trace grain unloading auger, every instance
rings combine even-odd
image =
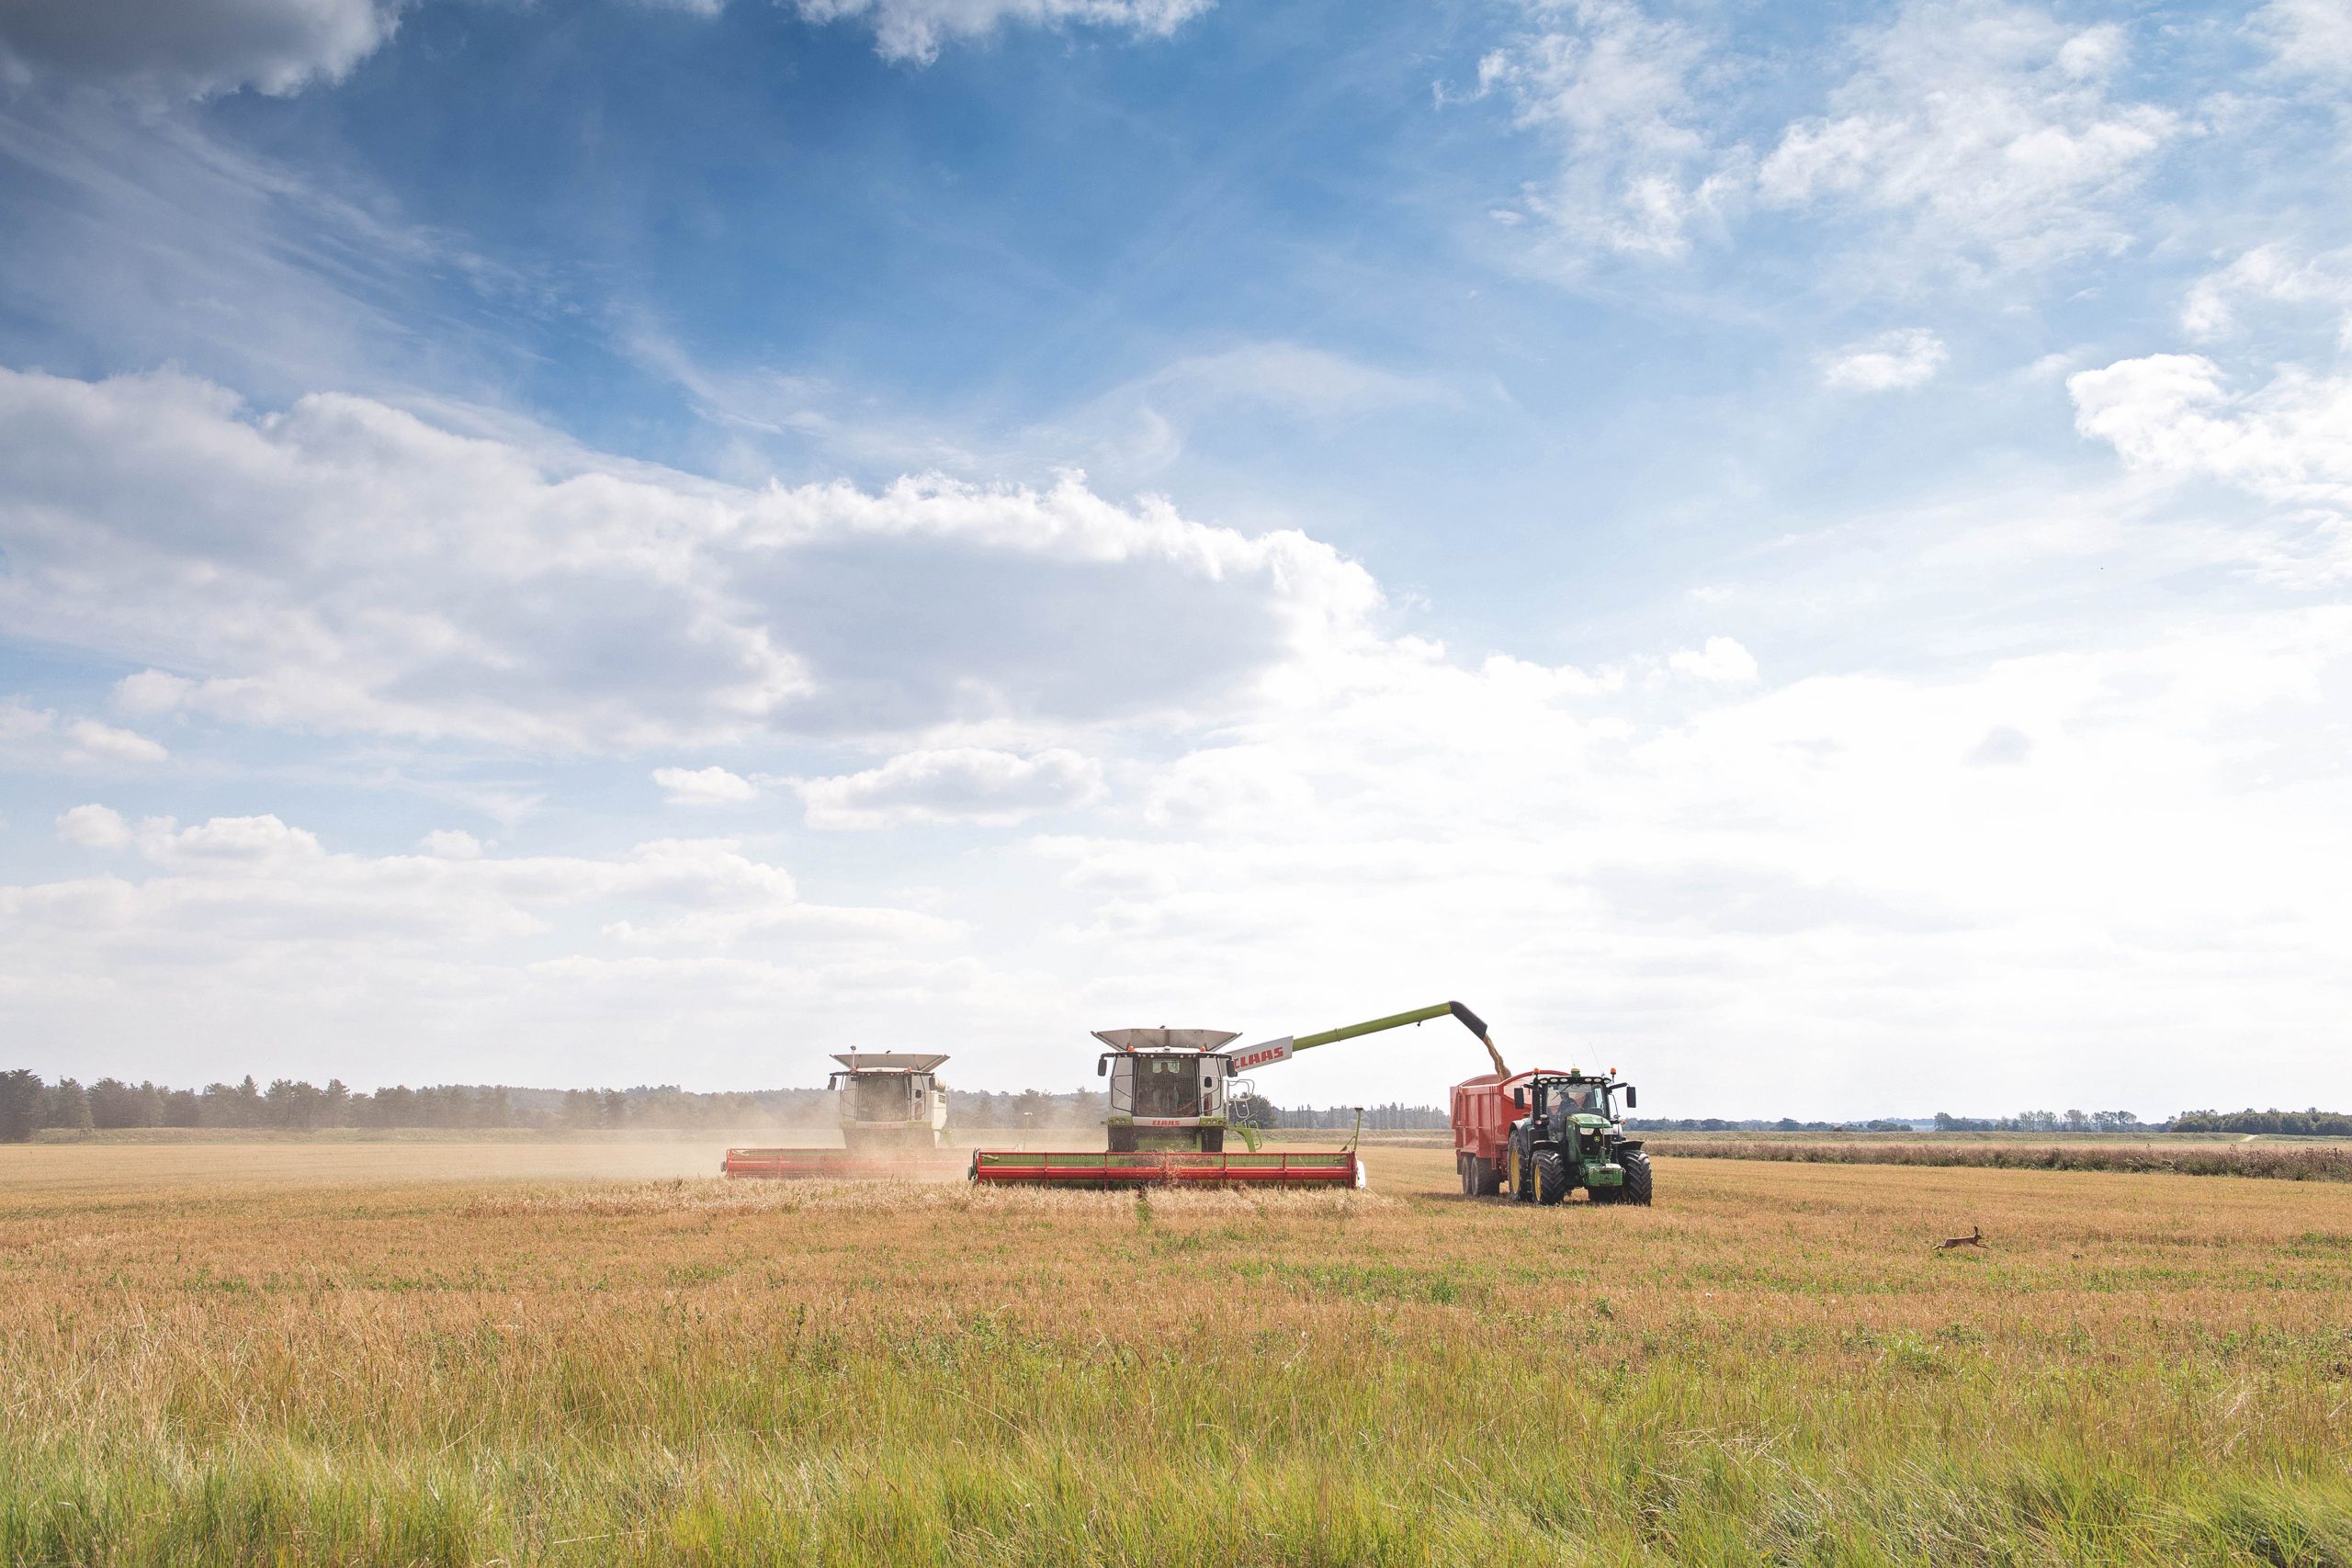
[[[854,1051],[833,1055],[842,1066],[830,1077],[828,1086],[838,1092],[841,1147],[729,1148],[721,1168],[729,1177],[796,1178],[897,1177],[954,1170],[959,1162],[943,1153],[947,1115],[947,1089],[935,1076],[946,1055]]]
[[[1505,1070],[1482,1020],[1460,1002],[1447,1002],[1308,1035],[1276,1039],[1228,1051],[1235,1032],[1203,1029],[1136,1028],[1094,1032],[1108,1049],[1098,1060],[1098,1075],[1109,1078],[1108,1146],[1101,1152],[980,1150],[973,1155],[969,1172],[975,1183],[1115,1188],[1152,1184],[1298,1187],[1362,1187],[1365,1177],[1358,1150],[1270,1151],[1256,1148],[1254,1132],[1244,1132],[1245,1150],[1227,1150],[1228,1094],[1238,1075],[1322,1045],[1452,1015],[1484,1043],[1498,1071]]]

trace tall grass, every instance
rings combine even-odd
[[[2040,1173],[1684,1163],[1662,1167],[1657,1209],[1537,1208],[1458,1199],[1444,1155],[1378,1152],[1369,1194],[1052,1194],[902,1184],[494,1181],[275,1187],[255,1171],[168,1191],[40,1183],[36,1151],[0,1166],[0,1560],[11,1562],[955,1563],[2352,1562],[2350,1215],[2331,1189]],[[1984,1258],[1934,1255],[1926,1243],[1979,1219],[1995,1242]]]
[[[2352,1145],[2295,1145],[2194,1143],[2141,1146],[2119,1143],[2019,1144],[1862,1141],[1828,1143],[1676,1138],[1652,1143],[1656,1154],[1679,1157],[1840,1164],[1916,1166],[2229,1176],[2308,1181],[2352,1182]]]

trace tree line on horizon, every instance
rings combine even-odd
[[[39,1132],[162,1128],[302,1131],[339,1128],[403,1130],[661,1131],[778,1126],[831,1126],[835,1113],[832,1093],[818,1088],[697,1093],[669,1085],[594,1089],[548,1089],[499,1085],[395,1086],[357,1093],[332,1077],[324,1087],[281,1077],[265,1086],[253,1077],[193,1090],[104,1077],[86,1085],[71,1077],[50,1082],[27,1068],[0,1073],[0,1142],[26,1142]],[[2249,1109],[2241,1111],[2191,1111],[2153,1124],[2128,1111],[2034,1111],[1999,1119],[1935,1115],[1935,1131],[2223,1133],[2352,1136],[2352,1113]],[[949,1090],[951,1126],[964,1129],[1024,1129],[1091,1124],[1102,1114],[1099,1090],[1084,1087],[1069,1092]],[[1351,1130],[1360,1113],[1366,1131],[1444,1130],[1449,1119],[1443,1108],[1392,1102],[1368,1106],[1286,1107],[1247,1094],[1231,1106],[1233,1121],[1269,1129]],[[1695,1118],[1632,1120],[1635,1130],[1726,1132],[1915,1131],[1912,1122]]]

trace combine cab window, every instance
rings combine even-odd
[[[910,1078],[898,1075],[860,1077],[853,1083],[853,1119],[861,1122],[892,1122],[905,1120],[910,1116]]]
[[[1170,1057],[1138,1057],[1136,1061],[1136,1089],[1134,1113],[1138,1118],[1195,1117],[1202,1114],[1198,1059],[1191,1056]]]

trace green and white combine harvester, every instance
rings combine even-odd
[[[729,1148],[721,1168],[729,1177],[787,1179],[829,1178],[875,1178],[952,1174],[961,1164],[946,1148],[947,1089],[936,1073],[948,1058],[943,1053],[849,1052],[832,1057],[842,1066],[828,1080],[838,1098],[841,1146]]]
[[[1299,1187],[1363,1187],[1365,1174],[1357,1150],[1274,1151],[1261,1148],[1255,1129],[1232,1126],[1227,1111],[1244,1074],[1326,1044],[1448,1016],[1457,1018],[1485,1043],[1499,1073],[1505,1071],[1484,1022],[1462,1003],[1451,1001],[1324,1032],[1228,1049],[1238,1033],[1206,1029],[1133,1028],[1094,1032],[1108,1049],[1098,1058],[1098,1076],[1108,1078],[1107,1148],[1098,1152],[979,1149],[972,1156],[968,1173],[975,1183],[1093,1188],[1167,1184]],[[1229,1134],[1244,1146],[1228,1149]]]

